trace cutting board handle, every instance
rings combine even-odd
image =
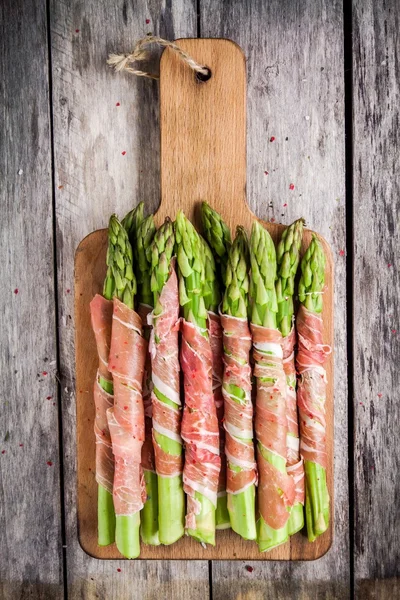
[[[205,200],[220,212],[232,229],[237,224],[249,225],[254,217],[248,209],[245,196],[246,180],[246,71],[244,54],[238,45],[228,39],[182,39],[175,42],[198,62],[211,70],[211,77],[206,81],[200,81],[198,76],[168,47],[162,55],[160,69],[161,178],[161,204],[156,216],[158,225],[167,215],[174,219],[178,209],[183,209],[187,216],[199,224],[199,208],[201,201]]]

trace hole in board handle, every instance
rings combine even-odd
[[[206,82],[212,77],[212,73],[210,69],[207,67],[204,68],[207,70],[207,73],[205,74],[198,72],[197,71],[195,76],[196,78],[199,82]]]

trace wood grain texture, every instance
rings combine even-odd
[[[63,590],[57,383],[52,221],[51,150],[48,84],[46,5],[44,1],[29,3],[6,0],[0,4],[0,100],[2,123],[0,130],[0,201],[1,205],[0,244],[2,283],[0,290],[1,373],[0,396],[0,597],[5,600],[19,598],[58,599],[63,597]]]
[[[201,200],[205,198],[216,208],[233,231],[237,224],[245,225],[249,234],[254,218],[245,201],[246,164],[245,159],[245,66],[243,54],[238,46],[226,40],[192,40],[180,40],[179,45],[197,61],[208,66],[213,74],[209,81],[200,84],[191,70],[171,51],[166,51],[162,57],[160,86],[161,90],[160,114],[161,132],[161,204],[155,218],[160,222],[167,216],[174,218],[180,208],[191,218],[196,216]],[[98,360],[90,319],[89,304],[94,295],[101,292],[105,274],[105,256],[107,238],[105,230],[92,233],[83,240],[77,251],[75,267],[75,295],[78,464],[78,519],[80,542],[88,553],[99,558],[120,558],[115,545],[103,548],[97,546],[97,516],[93,509],[96,505],[97,489],[94,478],[95,464],[94,435],[88,435],[88,430],[92,429],[95,411],[92,391]],[[315,559],[325,554],[332,542],[332,528],[311,545],[302,533],[292,537],[290,542],[268,553],[260,554],[256,543],[246,542],[230,530],[218,532],[216,547],[204,548],[188,536],[171,546],[142,546],[141,558],[184,559],[231,559],[262,560]],[[327,362],[328,385],[326,406],[327,416],[328,484],[333,501],[332,461],[333,433],[333,355]],[[326,287],[324,301],[325,342],[333,346],[333,301],[332,258],[329,247],[323,240],[327,257]],[[265,225],[276,240],[283,227],[274,223]],[[308,230],[304,236],[303,251],[312,237]]]
[[[112,211],[123,214],[143,198],[149,210],[155,210],[159,203],[159,152],[158,83],[112,72],[106,65],[106,58],[110,52],[131,50],[138,39],[150,31],[171,39],[184,36],[196,36],[196,2],[175,0],[171,3],[152,0],[146,3],[121,0],[110,2],[67,0],[53,0],[50,5],[52,54],[56,197],[60,356],[61,366],[67,549],[68,595],[70,599],[86,598],[151,600],[184,598],[190,600],[203,600],[209,593],[208,563],[204,561],[193,563],[172,562],[98,561],[88,556],[80,547],[77,536],[76,489],[76,434],[73,294],[66,291],[73,288],[73,264],[75,249],[82,238],[91,231],[105,226]]]
[[[355,0],[353,9],[354,95],[354,362],[354,443],[355,481],[354,498],[355,574],[356,596],[361,599],[400,598],[400,480],[400,450],[398,442],[400,409],[398,398],[400,385],[400,319],[399,286],[400,229],[399,225],[400,203],[399,160],[400,140],[399,118],[400,114],[400,53],[398,35],[400,24],[400,4],[394,0],[379,4]]]
[[[212,572],[214,600],[277,598],[342,599],[350,597],[350,578],[348,528],[348,490],[347,413],[345,279],[347,258],[338,253],[345,248],[344,117],[342,3],[320,0],[310,3],[288,0],[277,0],[253,2],[202,0],[200,9],[202,37],[227,37],[238,43],[243,49],[247,58],[248,93],[247,122],[247,197],[250,208],[259,217],[288,223],[302,216],[306,218],[308,226],[322,234],[332,246],[335,262],[335,523],[333,547],[320,561],[308,563],[254,563],[254,572],[248,572],[243,562],[213,562]]]

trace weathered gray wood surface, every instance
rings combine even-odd
[[[52,221],[51,153],[46,12],[46,2],[25,3],[6,0],[0,4],[0,100],[2,123],[0,127],[0,201],[1,205],[0,236],[1,273],[0,300],[1,361],[0,404],[0,598],[13,600],[17,598],[55,599],[63,597],[62,548],[60,492],[60,468],[58,438],[58,411],[56,369],[56,337]]]
[[[354,556],[355,597],[382,600],[399,598],[399,484],[398,415],[399,307],[398,295],[399,219],[399,57],[398,38],[400,5],[394,0],[378,4],[368,0],[353,0],[354,170],[354,502],[354,547],[350,547],[348,487],[345,284],[346,266],[344,166],[343,3],[329,0],[252,2],[212,0],[138,3],[52,0],[49,4],[51,34],[54,122],[58,316],[60,344],[67,550],[67,590],[69,598],[201,599],[256,600],[268,598],[339,599],[350,597],[350,558]],[[112,210],[122,213],[141,198],[156,208],[159,196],[158,84],[113,73],[104,67],[108,52],[128,49],[149,30],[170,38],[197,36],[197,7],[200,13],[200,36],[227,36],[240,43],[248,57],[248,201],[258,216],[288,222],[301,215],[331,243],[336,258],[335,439],[335,544],[329,553],[316,563],[254,564],[252,573],[241,563],[213,563],[210,590],[208,563],[100,562],[85,555],[77,542],[75,502],[76,487],[73,316],[72,298],[74,249],[85,234],[104,225]],[[46,3],[0,2],[0,95],[4,125],[0,130],[2,284],[0,294],[1,368],[0,453],[0,598],[62,598],[63,588],[59,446],[56,373],[56,328],[52,223],[51,146]]]
[[[76,465],[73,295],[66,292],[73,287],[74,252],[81,239],[90,232],[107,225],[108,215],[115,211],[122,215],[140,200],[146,199],[147,209],[154,210],[159,204],[159,157],[158,84],[131,76],[117,75],[106,66],[106,58],[110,52],[130,50],[139,38],[151,30],[171,39],[179,37],[196,37],[196,18],[195,3],[173,1],[172,9],[157,2],[141,3],[88,1],[83,4],[77,1],[64,2],[57,0],[51,4],[51,32],[53,63],[53,98],[55,137],[55,175],[56,197],[59,324],[63,417],[63,438],[65,450],[65,486],[67,549],[67,586],[69,598],[170,599],[203,600],[209,593],[208,563],[100,561],[88,557],[80,547],[77,538],[75,499],[76,495]]]
[[[335,262],[335,490],[335,526],[333,547],[323,559],[308,563],[254,563],[254,572],[248,572],[242,562],[213,562],[213,600],[274,598],[341,599],[349,598],[350,575],[348,529],[347,389],[346,378],[346,291],[345,287],[346,257],[339,254],[345,247],[345,175],[342,3],[322,0],[310,3],[277,0],[253,3],[203,0],[201,4],[201,37],[227,37],[239,43],[248,58],[247,198],[251,209],[262,218],[288,223],[301,216],[305,217],[309,227],[321,233],[331,243]],[[296,187],[289,189],[291,183]]]
[[[400,99],[400,49],[399,45],[400,5],[396,0],[391,0],[378,6],[372,1],[357,0],[354,4],[354,76],[354,352],[354,375],[355,545],[355,575],[356,597],[363,600],[400,598],[400,531],[399,527],[400,499],[399,399],[400,379],[399,361],[400,357],[399,287],[400,231],[399,225],[400,205],[399,155],[400,139],[399,115]]]

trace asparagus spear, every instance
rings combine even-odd
[[[250,263],[248,241],[247,235],[243,227],[238,226],[236,232],[236,236],[232,245],[228,253],[226,275],[226,287],[223,295],[222,308],[222,312],[238,318],[247,318],[248,310],[249,277]]]
[[[115,514],[112,493],[107,490],[100,482],[98,485],[98,545],[103,546],[112,544],[115,539]],[[115,285],[114,278],[110,267],[108,267],[106,276],[104,281],[103,292],[103,297],[107,300],[112,301]],[[99,370],[98,377],[98,383],[103,390],[108,394],[113,395],[113,384],[111,372],[107,377],[101,375]],[[111,321],[109,327],[111,332]],[[108,360],[108,356],[103,359]]]
[[[204,260],[205,270],[205,278],[203,286],[203,293],[206,310],[209,311],[217,312],[221,298],[220,286],[216,276],[216,264],[212,253],[206,241],[200,236],[201,246]]]
[[[137,276],[138,294],[138,300],[140,304],[153,305],[153,296],[150,283],[151,277],[151,265],[147,257],[147,252],[153,240],[156,230],[153,215],[150,215],[140,223],[136,231],[136,237],[134,249]]]
[[[185,484],[185,490],[188,494],[187,523],[187,533],[202,543],[215,544],[215,512],[216,504],[211,498],[216,497],[219,470],[220,464],[218,446],[210,450],[202,449],[201,452],[207,459],[202,465],[200,456],[192,437],[193,433],[192,419],[200,415],[200,421],[196,422],[196,433],[200,438],[207,424],[212,434],[208,437],[218,443],[218,437],[213,437],[219,431],[212,391],[211,372],[211,352],[209,344],[205,344],[199,359],[202,381],[198,373],[199,381],[205,386],[197,400],[201,405],[189,407],[188,400],[193,401],[189,394],[196,395],[194,390],[196,374],[188,371],[192,366],[187,363],[187,372],[184,365],[185,387],[185,405],[182,423],[182,436],[186,443],[186,457],[184,471],[184,479],[190,469],[208,469],[207,474],[212,485],[208,484],[209,497]],[[192,342],[199,346],[198,338],[202,336],[209,342],[207,327],[207,313],[204,300],[205,268],[203,247],[199,235],[180,210],[176,219],[175,229],[179,282],[179,295],[185,321],[192,326]],[[189,358],[190,347],[189,340],[185,339],[185,323],[183,329],[182,359]],[[192,458],[193,464],[189,463],[188,456]],[[203,412],[207,404],[207,415]],[[188,356],[184,355],[185,348]],[[196,512],[199,504],[200,511]],[[190,493],[188,487],[192,488]]]
[[[249,364],[249,352],[251,345],[251,338],[247,323],[249,280],[249,251],[247,237],[244,228],[238,227],[235,239],[229,251],[226,272],[226,287],[222,304],[222,314],[234,317],[235,321],[222,317],[224,329],[224,349],[226,366],[235,366],[235,375],[231,369],[225,368],[224,379],[224,395],[227,403],[231,400],[237,404],[242,416],[246,414],[250,421],[248,428],[252,431],[252,423],[253,409],[250,392],[251,388],[251,370]],[[226,434],[226,449],[230,450],[232,439],[231,461],[227,461],[228,481],[238,478],[239,482],[239,488],[247,485],[246,489],[238,493],[228,493],[227,505],[232,529],[245,539],[256,540],[255,503],[255,488],[256,472],[254,460],[254,451],[252,435],[247,438],[234,436],[228,430]],[[244,459],[248,463],[253,463],[253,467],[244,467],[234,464],[235,459]],[[241,456],[237,456],[237,445],[241,448],[240,452]],[[240,368],[242,372],[240,378],[236,373]],[[245,479],[239,474],[246,470]],[[237,385],[241,382],[242,386]]]
[[[299,257],[303,233],[303,219],[299,219],[293,223],[283,231],[282,236],[277,248],[277,276],[276,289],[278,305],[277,322],[278,327],[284,337],[288,336],[293,326],[293,320],[294,310],[293,299],[295,278],[299,263]]]
[[[145,409],[145,440],[142,451],[142,463],[146,488],[147,498],[141,513],[141,536],[144,543],[152,545],[159,545],[159,510],[157,476],[154,463],[154,450],[152,440],[151,399],[151,365],[150,356],[148,353],[146,359],[143,392],[143,401]],[[134,241],[135,269],[137,281],[138,312],[142,319],[144,336],[149,343],[150,329],[147,324],[147,315],[153,306],[153,295],[151,289],[151,264],[147,257],[147,252],[153,240],[156,231],[153,214],[142,220],[143,209],[140,205],[131,213],[130,224],[131,237]]]
[[[300,375],[298,390],[298,400],[300,415],[301,440],[300,447],[305,461],[306,491],[305,508],[308,537],[311,542],[329,528],[329,496],[326,477],[325,407],[326,376],[323,366],[326,356],[331,351],[324,346],[322,336],[323,324],[321,316],[323,305],[323,291],[325,279],[325,256],[321,243],[314,235],[301,263],[301,276],[298,287],[299,299],[301,304],[297,318],[297,327],[305,342],[300,337],[297,364]],[[312,446],[310,453],[310,441]]]
[[[219,275],[222,282],[224,282],[229,249],[231,245],[231,236],[229,228],[222,219],[218,212],[211,208],[206,202],[202,202],[201,212],[204,235],[214,254],[215,260],[218,266]]]
[[[230,230],[217,211],[211,208],[206,202],[202,202],[201,211],[203,229],[205,237],[212,251],[215,260],[213,260],[208,246],[206,243],[206,286],[211,287],[212,294],[205,299],[207,310],[217,314],[220,301],[219,282],[222,287],[225,282],[227,260],[231,242]],[[216,402],[218,419],[220,427],[221,468],[219,482],[219,495],[217,503],[216,524],[217,529],[223,529],[228,527],[230,522],[227,506],[226,485],[226,462],[224,450],[225,442],[225,432],[223,428],[224,409],[221,382],[214,380],[214,394]],[[217,339],[213,345],[213,339],[210,344],[215,348],[213,360],[214,365],[220,367],[221,374],[220,381],[223,375],[222,352],[223,354],[222,342],[217,348]],[[217,322],[214,328],[217,332],[220,328],[220,320],[218,316],[212,318]],[[217,374],[218,369],[213,368]]]
[[[136,238],[138,229],[140,225],[144,219],[144,202],[142,201],[124,217],[121,223],[128,235],[130,243],[132,248],[135,249],[136,245]]]
[[[109,224],[109,242],[106,261],[108,266],[110,276],[113,280],[114,287],[113,292],[113,297],[116,297],[128,307],[134,309],[134,299],[137,289],[136,280],[133,270],[132,263],[133,259],[132,250],[127,233],[115,215],[112,215]],[[140,510],[135,513],[128,515],[116,515],[116,530],[115,534],[116,544],[118,549],[122,555],[128,558],[136,558],[140,553],[139,529],[140,527]],[[111,278],[107,284],[111,289]]]
[[[112,297],[116,297],[130,308],[134,309],[134,298],[137,291],[137,285],[135,276],[133,272],[133,258],[132,249],[126,232],[122,225],[118,220],[116,215],[112,215],[109,222],[108,245],[106,260],[108,268],[106,279],[105,288],[109,289],[113,288]]]
[[[252,327],[255,359],[256,363],[255,370],[257,381],[256,427],[259,473],[260,480],[259,487],[260,513],[263,512],[263,497],[274,493],[274,499],[269,512],[277,516],[282,496],[287,495],[285,505],[293,504],[294,490],[293,480],[286,473],[286,389],[280,383],[281,375],[278,371],[282,368],[282,378],[285,383],[282,361],[281,338],[279,331],[272,342],[264,336],[259,345],[256,341],[257,327]],[[265,228],[258,223],[254,222],[251,235],[250,251],[251,267],[251,324],[257,326],[261,326],[272,331],[277,329],[277,318],[278,308],[275,284],[277,267],[275,246],[271,237]],[[276,528],[266,522],[261,513],[257,525],[257,537],[260,551],[265,551],[283,543],[288,539],[287,521],[289,513],[275,521],[283,524]],[[268,471],[272,471],[275,479],[279,480],[279,487],[274,484],[268,488]],[[266,426],[263,421],[267,418],[271,423],[267,435],[263,434]],[[287,490],[278,491],[284,484]],[[264,445],[260,439],[264,439]],[[266,412],[268,417],[263,416]]]
[[[294,312],[293,298],[295,277],[299,263],[299,256],[303,232],[303,219],[299,219],[283,231],[282,236],[277,248],[277,255],[278,275],[276,287],[278,306],[277,323],[283,337],[284,365],[287,387],[287,410],[288,424],[287,447],[287,458],[288,472],[304,478],[304,468],[299,455],[299,439],[296,397],[296,377],[294,361],[294,352],[295,336],[292,330],[293,326]],[[298,496],[292,509],[288,523],[288,534],[292,535],[301,529],[304,524],[303,502]],[[300,484],[300,497],[302,488]]]
[[[180,304],[183,308],[184,318],[188,321],[193,323],[202,329],[206,330],[207,324],[207,312],[205,306],[204,296],[205,274],[204,254],[200,237],[192,225],[185,216],[182,211],[179,211],[175,223],[175,235],[177,259],[179,270],[179,282]],[[208,333],[204,331],[204,336],[208,338]]]
[[[178,441],[180,434],[180,419],[177,415],[180,407],[174,394],[179,394],[178,332],[173,330],[175,325],[171,322],[171,329],[166,331],[164,326],[158,331],[158,319],[171,317],[166,313],[173,309],[170,304],[173,300],[174,289],[169,291],[166,284],[172,278],[176,283],[176,277],[172,260],[175,240],[172,221],[168,218],[157,231],[147,253],[147,257],[151,265],[151,288],[154,300],[153,322],[154,332],[154,349],[152,353],[154,360],[154,382],[153,393],[156,399],[164,406],[164,410],[172,419],[167,418],[168,423],[173,422],[164,433],[157,432],[154,425],[153,436],[156,447],[156,454],[155,458],[157,471],[159,507],[159,539],[162,544],[171,544],[178,540],[184,533],[185,500],[182,477],[183,445],[182,440]],[[164,364],[156,357],[159,344]],[[161,456],[158,463],[158,447]],[[164,468],[168,459],[168,469]],[[161,371],[156,373],[157,365]],[[160,381],[164,384],[160,390]],[[164,470],[168,471],[164,474],[160,474]],[[174,473],[180,474],[171,474],[171,468]],[[175,288],[177,296],[177,283]]]
[[[204,254],[205,270],[205,280],[203,290],[205,306],[209,316],[209,332],[213,363],[213,391],[219,426],[220,440],[221,470],[219,476],[218,493],[216,515],[216,529],[226,529],[230,527],[230,521],[227,506],[226,481],[226,463],[224,451],[225,443],[225,432],[223,427],[224,407],[224,402],[222,393],[223,361],[222,329],[218,312],[221,299],[220,285],[216,275],[216,267],[213,255],[206,241],[200,237]]]

